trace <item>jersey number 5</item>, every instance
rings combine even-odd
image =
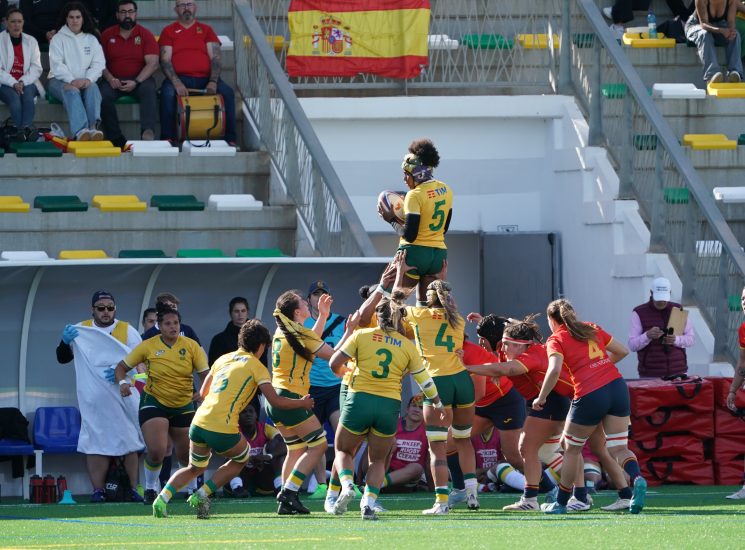
[[[383,369],[379,372],[371,371],[371,375],[375,378],[382,379],[388,377],[389,371],[389,366],[393,358],[392,354],[388,349],[381,348],[376,351],[376,355],[382,358],[378,365]]]
[[[443,226],[445,221],[445,213],[442,208],[447,201],[444,200],[434,202],[434,210],[432,216],[433,223],[428,226],[431,231],[436,231],[440,230]]]

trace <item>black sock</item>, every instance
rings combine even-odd
[[[539,490],[541,493],[551,491],[556,485],[550,477],[546,475],[545,471],[543,471],[541,477],[539,484]]]
[[[465,484],[464,480],[463,473],[460,466],[458,452],[447,456],[447,462],[454,490],[455,489],[465,489]]]

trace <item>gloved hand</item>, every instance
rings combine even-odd
[[[62,335],[62,341],[68,345],[77,337],[79,333],[77,329],[74,325],[67,324],[64,329]]]
[[[106,368],[104,372],[104,378],[109,382],[113,384],[116,384],[115,371],[115,369],[110,368]]]

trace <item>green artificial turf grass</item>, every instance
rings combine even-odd
[[[389,511],[381,514],[378,522],[362,522],[357,501],[353,502],[345,516],[337,517],[322,513],[322,501],[302,499],[313,512],[310,516],[276,516],[274,500],[270,498],[238,500],[215,499],[210,520],[197,520],[193,512],[179,496],[169,506],[169,518],[153,519],[150,508],[140,504],[0,505],[0,548],[129,548],[138,549],[185,546],[195,548],[275,547],[280,548],[448,548],[621,548],[666,549],[689,548],[742,548],[745,537],[745,501],[731,501],[723,497],[737,489],[728,487],[669,486],[649,489],[646,509],[639,515],[603,512],[598,508],[615,500],[615,492],[603,492],[596,496],[591,512],[561,516],[545,516],[541,513],[501,513],[501,507],[515,501],[519,494],[480,495],[482,510],[470,513],[461,506],[446,516],[424,518],[420,511],[432,505],[433,497],[426,493],[402,495],[382,494],[381,502]],[[83,503],[87,497],[81,496],[76,499]]]

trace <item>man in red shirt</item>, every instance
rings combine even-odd
[[[106,137],[117,147],[124,147],[126,140],[120,128],[115,102],[120,96],[135,96],[140,102],[141,138],[145,140],[153,140],[155,136],[156,114],[156,89],[153,74],[158,68],[158,46],[153,34],[147,29],[136,23],[137,5],[134,0],[119,0],[116,13],[117,24],[110,27],[103,32],[101,40],[106,60],[106,67],[103,72],[103,78],[108,84],[102,83],[100,87],[102,99],[101,110],[102,127]]]
[[[161,130],[161,139],[174,139],[176,135],[176,96],[189,96],[189,89],[203,90],[208,95],[220,94],[224,97],[226,121],[225,141],[235,143],[236,137],[235,98],[233,89],[220,79],[221,65],[220,42],[213,29],[209,26],[196,20],[197,7],[194,0],[176,0],[175,7],[178,20],[164,28],[159,37],[161,67],[165,76],[161,89],[160,106]]]

